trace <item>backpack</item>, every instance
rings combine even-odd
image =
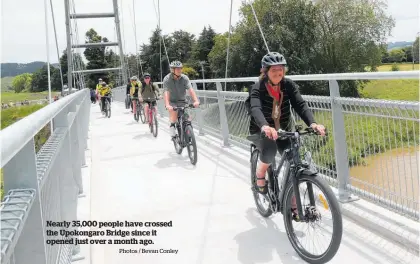
[[[141,82],[142,86],[141,94],[143,94],[145,89],[146,83],[143,81]],[[157,97],[154,91],[153,86],[154,85],[152,81],[150,81],[149,84],[150,85],[152,90],[156,97]]]

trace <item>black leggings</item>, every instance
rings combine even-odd
[[[276,155],[277,150],[281,155],[285,149],[290,145],[289,140],[279,140],[275,141],[270,139],[266,137],[263,137],[263,138],[258,141],[260,142],[256,142],[258,147],[260,151],[260,161],[267,164],[271,164],[273,161]]]
[[[109,97],[101,97],[101,103],[102,111],[104,111],[105,107],[105,100],[108,100],[109,103],[111,103],[111,101]]]

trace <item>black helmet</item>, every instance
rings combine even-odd
[[[151,77],[151,75],[150,74],[146,72],[145,74],[144,72],[143,78],[147,77]]]
[[[262,68],[265,68],[276,65],[285,65],[287,64],[286,60],[284,56],[277,52],[270,52],[264,56],[261,61]]]

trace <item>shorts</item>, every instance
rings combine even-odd
[[[289,139],[283,140],[279,140],[275,141],[270,139],[266,137],[264,137],[260,139],[256,143],[257,146],[260,151],[260,161],[267,164],[271,164],[273,162],[277,152],[278,151],[280,155],[282,155],[284,150],[289,147],[290,143]]]
[[[151,101],[149,100],[144,100],[144,102],[143,100],[144,104],[149,104],[147,105],[151,106],[149,105],[156,106],[156,102],[157,104],[156,100]]]

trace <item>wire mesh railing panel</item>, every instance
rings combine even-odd
[[[418,169],[419,153],[419,120],[418,103],[376,100],[351,100],[347,99],[341,101],[345,117],[346,137],[349,160],[351,185],[362,191],[358,194],[367,196],[374,200],[384,198],[393,203],[412,209],[418,209],[419,201],[419,173]]]
[[[302,153],[303,155],[306,151],[310,152],[313,164],[318,171],[323,175],[327,176],[326,179],[331,185],[336,185],[336,169],[334,149],[333,124],[330,98],[322,96],[303,96],[314,115],[316,122],[325,126],[327,133],[327,137],[311,136],[303,137]],[[292,110],[293,115],[297,125],[301,125],[306,128],[306,125],[295,111]]]

